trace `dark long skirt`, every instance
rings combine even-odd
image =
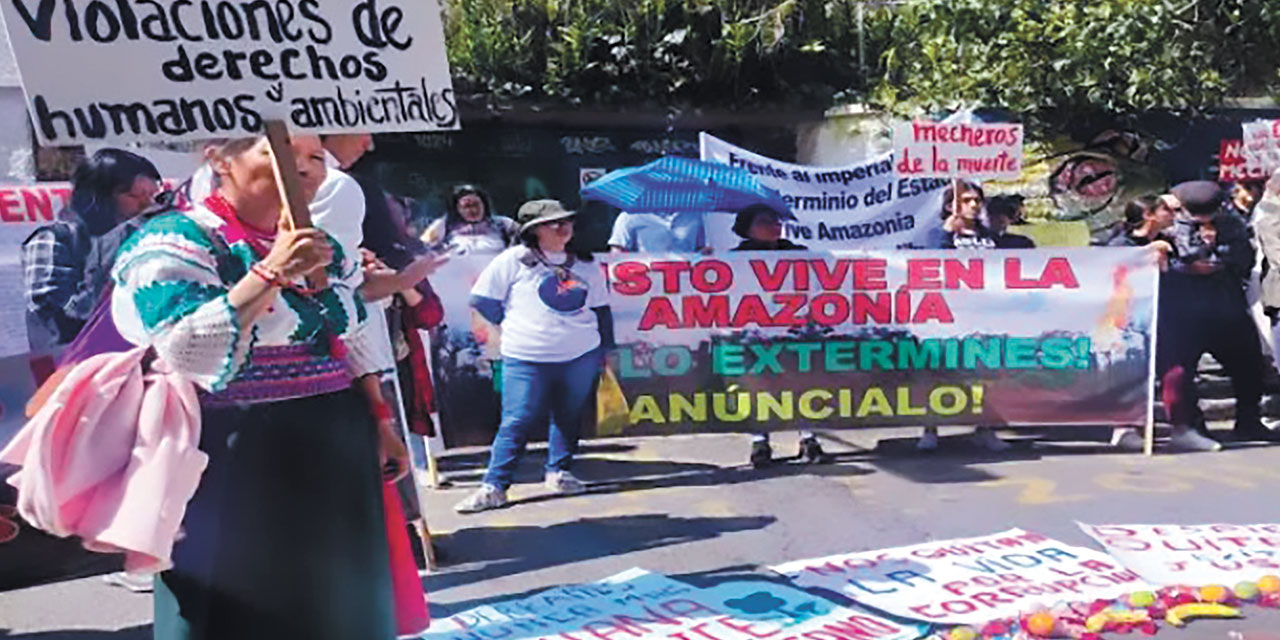
[[[155,639],[160,640],[388,640],[395,637],[392,594],[382,507],[376,433],[365,401],[353,391],[296,400],[227,409],[206,409],[203,413],[201,448],[211,459],[183,522],[184,537],[175,544],[173,569],[160,575],[155,586]]]

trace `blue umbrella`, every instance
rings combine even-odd
[[[641,167],[628,167],[611,172],[582,188],[581,198],[602,201],[626,211],[654,213],[705,212],[735,212],[751,205],[762,204],[771,207],[787,218],[795,218],[778,191],[764,186],[753,176],[741,168],[675,156],[667,156]]]

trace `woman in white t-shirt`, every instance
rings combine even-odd
[[[472,306],[489,321],[500,327],[503,362],[502,420],[491,450],[489,465],[481,488],[454,507],[460,513],[473,513],[507,505],[507,489],[533,429],[550,422],[545,484],[561,495],[581,493],[585,487],[570,471],[584,414],[601,369],[603,351],[613,347],[613,326],[604,275],[589,253],[575,251],[569,244],[573,237],[573,214],[555,200],[538,200],[525,203],[517,213],[521,244],[502,253],[483,271],[472,291]]]

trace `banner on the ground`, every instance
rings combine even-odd
[[[926,631],[916,623],[898,622],[870,613],[841,606],[786,585],[763,581],[732,581],[701,589],[659,574],[633,570],[598,583],[557,587],[523,599],[484,606],[435,621],[418,640],[533,640],[554,638],[558,640],[669,640],[673,638],[702,638],[712,640],[756,640],[771,637],[805,640],[913,640]]]
[[[57,3],[52,0],[18,0],[4,3],[2,13],[21,74],[34,129],[42,144],[61,147],[103,140],[177,140],[257,135],[266,119],[284,120],[292,130],[333,133],[456,130],[459,116],[445,51],[439,8],[435,2],[396,0],[282,0],[275,2],[197,3],[186,1]]]
[[[825,167],[787,163],[754,153],[705,133],[700,133],[701,159],[741,168],[753,174],[763,185],[778,190],[797,218],[784,223],[785,237],[815,250],[916,248],[939,247],[942,220],[941,216],[942,194],[948,183],[944,180],[895,176],[893,154],[883,154],[853,165]],[[731,249],[741,240],[729,230],[735,218],[729,214],[707,214],[708,242],[716,249]]]
[[[1023,129],[1022,124],[915,121],[894,126],[894,171],[900,178],[1017,179],[1021,174],[1023,163]]]
[[[1146,587],[1139,577],[1104,554],[1019,529],[1013,529],[998,534],[790,562],[771,568],[803,588],[818,588],[840,593],[861,604],[898,616],[937,623],[960,624],[981,624],[991,620],[1013,617],[1039,606],[1114,598]]]
[[[837,252],[743,252],[709,256],[628,254],[604,256],[612,288],[610,299],[619,346],[610,360],[610,373],[616,376],[614,404],[626,408],[626,435],[717,431],[941,425],[1139,424],[1145,421],[1150,400],[1156,267],[1143,250],[1056,250],[980,252],[933,251]]]
[[[1230,524],[1175,525],[1095,525],[1080,523],[1082,529],[1101,544],[1110,555],[1149,582],[1160,586],[1221,584],[1231,586],[1243,581],[1255,581],[1263,576],[1280,574],[1280,524],[1235,525]]]

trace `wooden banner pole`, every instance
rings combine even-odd
[[[305,229],[313,227],[309,209],[309,202],[302,188],[286,122],[279,120],[267,120],[265,124],[265,133],[271,150],[276,180],[280,193],[286,227],[292,230]],[[324,289],[327,285],[327,276],[322,272],[308,277],[309,284],[314,288]]]

